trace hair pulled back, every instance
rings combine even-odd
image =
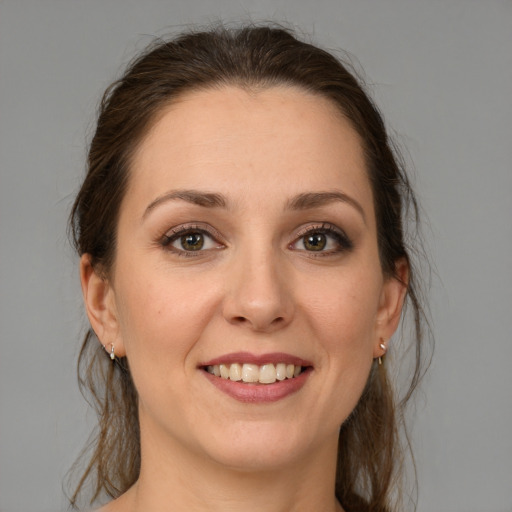
[[[162,109],[183,94],[197,90],[233,85],[252,91],[277,85],[291,85],[332,100],[333,108],[338,108],[360,136],[365,154],[368,176],[372,186],[376,216],[380,260],[384,274],[395,279],[395,264],[400,259],[405,259],[411,264],[406,301],[412,310],[415,360],[404,398],[399,401],[387,374],[386,365],[373,365],[365,390],[357,406],[340,429],[336,494],[346,511],[391,511],[404,450],[398,434],[403,421],[402,410],[421,376],[423,313],[404,231],[405,213],[417,220],[417,205],[406,175],[389,139],[381,116],[359,83],[340,61],[326,51],[296,39],[289,31],[281,28],[252,26],[234,30],[221,27],[209,31],[188,33],[175,39],[153,44],[129,66],[124,75],[107,89],[101,102],[96,130],[89,149],[87,175],[73,205],[70,217],[70,231],[78,254],[89,254],[95,270],[107,279],[115,261],[117,227],[120,207],[130,176],[130,163],[134,152]],[[92,492],[91,504],[101,496],[117,497],[137,481],[140,465],[140,447],[136,391],[131,378],[128,361],[123,357],[114,366],[90,329],[83,343],[79,359],[79,380],[82,390],[88,392],[99,419],[98,429],[89,446],[89,463],[70,500],[73,507],[77,506],[79,496],[87,487]]]

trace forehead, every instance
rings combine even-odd
[[[327,190],[340,188],[356,196],[360,201],[371,200],[371,191],[366,171],[363,151],[359,136],[334,103],[329,100],[294,87],[272,87],[254,92],[232,86],[192,92],[183,95],[162,110],[139,146],[132,161],[130,183],[137,193],[149,199],[161,193],[166,188],[197,188],[203,190],[224,191],[242,196],[270,190],[290,195],[310,190]]]

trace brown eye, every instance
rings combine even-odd
[[[201,233],[195,232],[193,233],[189,233],[184,235],[180,237],[181,248],[186,251],[197,251],[202,249],[204,245],[204,235]]]
[[[306,253],[310,253],[310,256],[333,256],[353,249],[353,244],[342,229],[330,223],[322,223],[322,226],[308,226],[302,231],[298,233],[297,238],[289,247],[294,250],[302,251]]]
[[[304,248],[309,251],[322,251],[326,247],[327,243],[327,238],[325,234],[321,233],[313,233],[307,235],[303,237]]]
[[[218,242],[218,237],[214,235],[202,228],[196,227],[179,226],[174,229],[174,233],[167,234],[162,238],[161,243],[163,247],[177,254],[190,256],[194,253],[198,255],[205,251],[216,249],[221,249],[225,247],[222,243]]]

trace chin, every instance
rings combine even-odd
[[[224,434],[209,438],[208,447],[204,446],[211,458],[221,465],[239,471],[248,472],[271,471],[279,470],[296,463],[305,456],[312,446],[311,440],[304,434],[305,429],[291,428],[289,423],[285,424],[278,424],[255,422],[254,424],[244,425],[227,430]]]
[[[251,447],[245,446],[239,450],[232,450],[228,453],[218,453],[212,454],[212,459],[219,465],[227,469],[243,473],[259,473],[281,471],[291,466],[296,463],[298,459],[296,451],[277,450],[277,451],[265,449],[259,446]]]

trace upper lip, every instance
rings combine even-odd
[[[211,366],[223,364],[243,363],[254,364],[259,366],[270,363],[275,364],[281,363],[292,364],[296,366],[312,366],[311,362],[290,354],[277,352],[261,354],[254,354],[247,352],[237,352],[223,355],[199,364],[199,367]]]

